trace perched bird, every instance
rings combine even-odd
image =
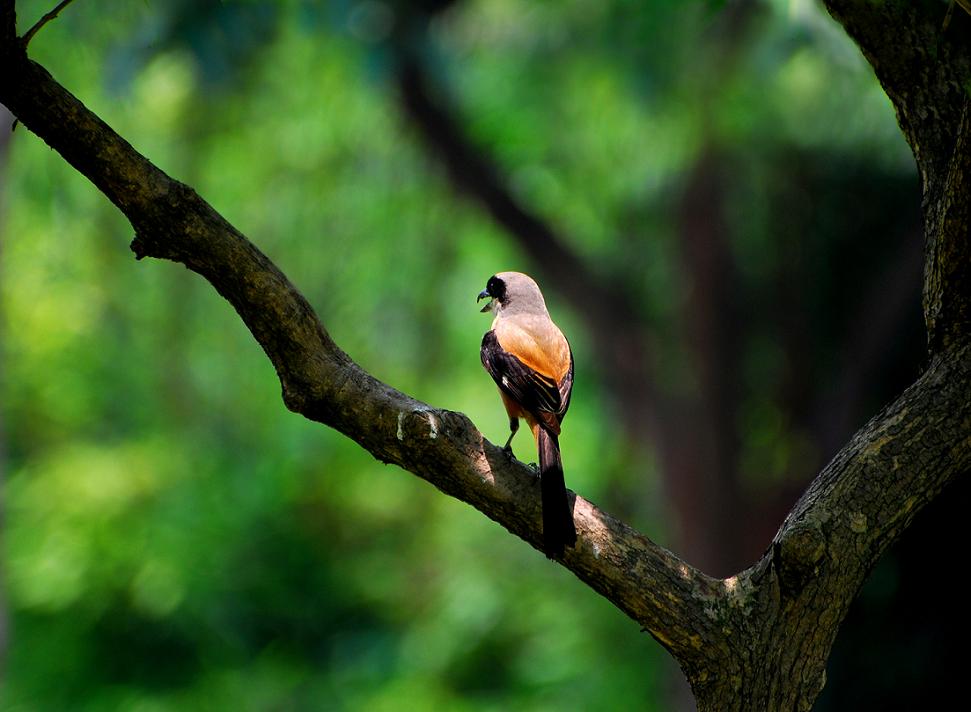
[[[532,278],[520,272],[502,272],[491,277],[477,299],[492,298],[481,311],[496,314],[491,329],[483,337],[480,355],[484,366],[496,383],[509,418],[510,435],[504,447],[511,454],[511,442],[519,427],[519,418],[525,418],[537,443],[541,482],[544,550],[549,559],[562,557],[566,546],[573,547],[576,542],[576,532],[566,492],[558,439],[561,423],[569,406],[574,374],[573,356],[568,341],[550,318],[540,289]]]

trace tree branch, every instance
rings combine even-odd
[[[37,134],[94,184],[125,214],[137,232],[131,246],[137,258],[152,257],[178,261],[207,279],[238,312],[277,370],[287,408],[345,433],[383,462],[396,464],[476,508],[540,550],[541,509],[538,479],[530,470],[484,439],[465,415],[433,408],[404,394],[370,376],[335,345],[305,299],[271,261],[189,187],[164,174],[54,80],[45,69],[6,45],[0,53],[0,98],[29,130]],[[569,551],[562,563],[640,624],[679,658],[698,658],[710,622],[695,620],[696,597],[713,597],[717,583],[578,496],[573,507],[580,539],[577,548]]]
[[[948,7],[942,3],[914,2],[863,3],[852,0],[826,0],[827,8],[860,47],[894,105],[900,127],[912,149],[922,181],[926,254],[924,282],[924,311],[930,352],[939,351],[971,328],[971,246],[967,197],[971,192],[971,119],[967,116],[971,83],[971,19],[967,13],[959,13],[945,32],[944,19]]]
[[[16,17],[15,4],[14,0],[0,0],[0,46],[11,46],[16,37]]]
[[[699,710],[809,709],[824,684],[826,659],[849,606],[880,555],[897,540],[919,511],[950,482],[971,470],[971,341],[967,340],[934,358],[925,373],[891,404],[864,426],[825,468],[789,514],[763,558],[751,568],[723,582],[726,594],[713,602],[709,614],[724,622],[730,662],[712,670],[686,671],[699,702]],[[774,680],[774,685],[753,685],[752,680]]]
[[[924,290],[924,310],[931,349],[937,349],[946,346],[954,339],[971,332],[971,199],[971,95],[965,98],[957,128],[953,151],[946,170],[940,197],[935,201],[926,201],[927,238]]]
[[[66,6],[70,4],[73,0],[62,0],[54,9],[42,16],[39,21],[27,31],[21,39],[22,43],[26,47],[37,32],[45,25],[49,22],[57,18],[59,14]]]

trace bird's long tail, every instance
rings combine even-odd
[[[537,437],[541,483],[544,548],[547,557],[551,559],[562,557],[565,547],[573,547],[576,542],[576,532],[572,514],[567,497],[560,453],[557,436],[539,426]]]

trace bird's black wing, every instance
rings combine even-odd
[[[563,379],[558,385],[558,390],[560,395],[561,407],[556,413],[558,418],[561,422],[569,407],[574,378],[574,360],[571,348],[570,353],[570,365],[567,373]]]
[[[563,392],[569,397],[569,388],[572,384],[572,355],[570,371],[564,382],[569,381],[566,391],[551,378],[541,375],[501,347],[494,332],[490,330],[483,337],[480,353],[482,363],[502,391],[541,422],[547,422],[550,413],[560,418],[565,411]]]

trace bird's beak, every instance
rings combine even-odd
[[[478,294],[477,298],[477,302],[482,300],[491,296],[487,290],[484,290]],[[490,301],[479,311],[483,313],[488,312],[491,308],[493,302]]]

